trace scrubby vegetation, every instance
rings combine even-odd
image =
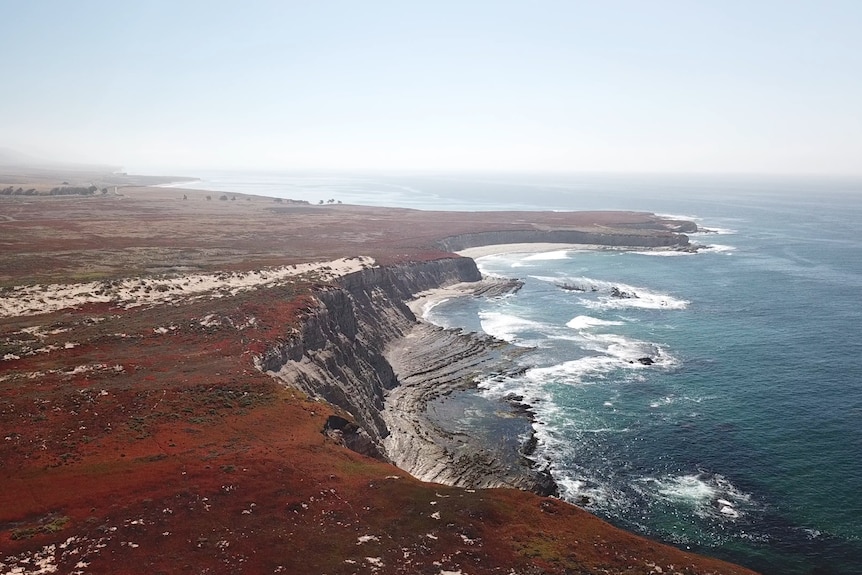
[[[100,193],[104,195],[108,193],[108,189],[104,187],[100,189],[97,185],[83,186],[79,186],[63,185],[51,188],[50,190],[38,190],[34,188],[25,189],[22,187],[15,187],[10,185],[0,190],[0,195],[12,196],[13,195],[36,196],[53,196],[68,195],[91,196]]]

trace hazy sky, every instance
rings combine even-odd
[[[823,173],[862,173],[862,0],[570,1],[296,1],[0,0],[0,146],[47,158],[120,164],[130,168],[374,168]]]

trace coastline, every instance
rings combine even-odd
[[[461,282],[418,292],[405,302],[416,318],[417,324],[410,332],[388,345],[384,355],[392,366],[400,385],[386,393],[383,416],[391,435],[384,441],[385,451],[396,465],[422,480],[474,488],[508,486],[548,495],[559,491],[548,470],[538,470],[530,456],[535,448],[536,439],[533,413],[520,397],[489,399],[478,391],[478,380],[521,372],[526,368],[516,360],[529,349],[515,346],[482,332],[465,333],[458,329],[447,329],[428,320],[428,314],[434,307],[454,298],[473,297],[501,297],[518,291],[524,283],[520,279],[484,276],[478,281]],[[459,438],[459,414],[469,410],[473,414],[482,412],[489,405],[496,405],[496,413],[507,419],[518,418],[525,425],[518,442],[502,441],[492,433],[493,441],[477,437]],[[459,250],[458,255],[472,260],[493,255],[517,253],[541,253],[557,251],[622,251],[646,248],[585,244],[539,242],[527,243],[492,244]],[[499,432],[505,427],[498,418],[486,417],[481,424]],[[469,452],[472,457],[452,456],[453,449]],[[465,365],[461,363],[463,356],[471,358]],[[668,251],[663,246],[649,251]],[[468,351],[471,346],[479,347],[480,351]],[[492,353],[498,353],[492,360],[485,357]]]
[[[453,297],[500,297],[517,291],[522,285],[520,281],[485,277],[477,282],[462,282],[421,292],[407,302],[417,321],[408,332],[387,345],[384,354],[399,383],[385,393],[382,415],[390,434],[382,441],[388,458],[400,468],[421,480],[469,488],[513,487],[543,495],[555,495],[559,490],[547,471],[537,469],[529,457],[535,441],[531,412],[515,398],[500,400],[486,398],[476,391],[478,380],[491,375],[502,377],[517,374],[523,369],[517,360],[527,350],[487,335],[440,327],[425,319],[425,313],[433,306]],[[463,428],[463,421],[480,418],[490,437],[478,437]]]
[[[597,244],[580,244],[568,243],[536,242],[527,243],[492,244],[468,248],[453,252],[460,256],[469,258],[475,261],[480,258],[497,255],[519,253],[528,253],[533,254],[557,251],[624,251],[634,249],[653,252],[672,251],[668,248],[662,247],[645,248],[641,247],[609,246]],[[428,290],[414,294],[413,298],[405,303],[417,318],[424,321],[427,314],[433,307],[453,298],[486,295],[488,287],[493,288],[501,279],[512,282],[520,281],[510,278],[497,278],[484,275],[480,283],[474,282],[466,282]]]
[[[405,548],[412,553],[408,569],[418,572],[493,573],[500,571],[622,573],[644,565],[691,565],[692,572],[750,572],[622,531],[573,506],[515,489],[456,489],[420,482],[385,462],[350,450],[335,438],[351,433],[362,407],[378,410],[382,393],[393,386],[391,368],[381,355],[385,343],[408,333],[417,323],[405,304],[417,292],[479,279],[474,262],[441,249],[436,240],[475,231],[549,229],[584,221],[652,223],[646,214],[523,214],[516,224],[508,213],[456,214],[348,206],[294,207],[266,198],[237,195],[237,201],[220,201],[216,194],[172,188],[121,188],[122,195],[6,198],[8,242],[0,256],[3,297],[22,295],[34,315],[14,312],[0,320],[4,327],[2,422],[11,432],[1,446],[4,470],[0,539],[6,567],[28,572],[37,559],[69,573],[79,561],[93,562],[93,573],[117,572],[144,556],[147,571],[167,571],[186,564],[218,572],[231,557],[234,570],[336,573],[372,558],[389,569],[405,564]],[[444,341],[435,327],[423,326],[448,353],[471,347],[477,354],[458,357],[468,369],[505,368],[504,347],[463,334]],[[456,377],[449,395],[426,395],[432,425],[473,391]],[[340,406],[338,389],[308,391],[318,376],[325,385],[349,380],[364,403],[351,411]],[[282,353],[273,363],[288,363],[294,377],[281,381],[255,366],[255,358],[270,351]],[[324,541],[325,553],[297,555],[294,549],[317,548]],[[530,425],[525,415],[505,418],[513,427]],[[359,270],[334,278],[343,263]],[[481,458],[472,461],[484,473],[489,466]],[[462,438],[456,432],[448,439],[454,448]],[[62,291],[88,286],[85,295]],[[518,414],[511,401],[501,412]]]

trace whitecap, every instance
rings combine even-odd
[[[687,308],[689,301],[673,297],[666,294],[658,294],[643,290],[631,292],[627,291],[628,286],[622,285],[618,288],[629,293],[634,293],[637,297],[616,297],[611,295],[601,296],[594,300],[586,299],[581,299],[581,303],[590,309],[602,309],[600,310],[633,308],[644,309],[657,309],[678,310]]]
[[[585,384],[584,377],[589,375],[595,378],[603,378],[605,374],[619,367],[619,362],[616,358],[609,356],[589,356],[546,367],[530,368],[524,376],[533,381],[540,382],[551,380],[569,384]]]
[[[668,476],[655,480],[658,495],[670,500],[696,505],[707,504],[715,500],[717,495],[717,489],[701,475],[690,474],[678,476]]]
[[[675,398],[672,396],[666,396],[666,397],[650,402],[650,408],[658,408],[664,406],[671,405],[675,402]]]
[[[625,370],[630,373],[625,378],[630,381],[643,380],[642,375],[638,374],[641,370],[656,369],[668,369],[676,366],[680,362],[660,345],[628,338],[615,334],[595,334],[580,330],[578,337],[553,336],[557,339],[569,339],[577,341],[583,351],[599,353],[548,366],[536,367],[527,370],[526,377],[536,382],[553,381],[570,385],[590,384],[605,378],[611,371]],[[650,361],[644,362],[647,357]]]
[[[616,321],[604,320],[590,316],[580,315],[567,322],[566,326],[577,330],[582,330],[594,327],[624,325],[624,322]]]
[[[648,367],[638,361],[642,358],[648,357],[652,361],[652,365],[666,368],[675,366],[678,361],[661,346],[653,343],[628,338],[615,334],[596,334],[581,332],[584,348],[593,351],[599,351],[616,359],[624,366],[630,368],[635,367],[639,368]]]
[[[737,489],[729,480],[718,474],[697,473],[699,474],[669,475],[658,478],[645,477],[637,480],[636,485],[640,486],[651,497],[689,508],[698,516],[719,519],[736,519],[744,515],[740,507],[749,504],[750,496]]]
[[[720,506],[719,512],[723,515],[733,518],[738,518],[740,513],[733,508],[734,507],[728,506]]]
[[[816,539],[822,537],[822,531],[812,528],[802,528],[802,531],[806,534],[809,539]]]
[[[601,479],[593,479],[586,477],[577,477],[570,471],[566,472],[552,471],[553,477],[559,488],[561,498],[574,504],[595,510],[601,509],[606,511],[613,510],[623,511],[631,506],[631,501],[624,492]]]

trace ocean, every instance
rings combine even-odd
[[[511,379],[479,381],[480,393],[493,397],[521,394],[535,413],[538,464],[548,465],[562,490],[562,496],[617,525],[682,548],[733,561],[768,574],[862,574],[862,242],[862,181],[852,179],[634,175],[468,174],[208,173],[189,187],[308,200],[451,210],[567,210],[618,209],[643,210],[695,220],[704,231],[690,240],[706,247],[699,253],[569,250],[494,255],[477,259],[483,274],[519,278],[526,283],[518,293],[495,299],[454,298],[428,310],[427,319],[440,325],[485,332],[531,350],[524,355],[525,374]]]

